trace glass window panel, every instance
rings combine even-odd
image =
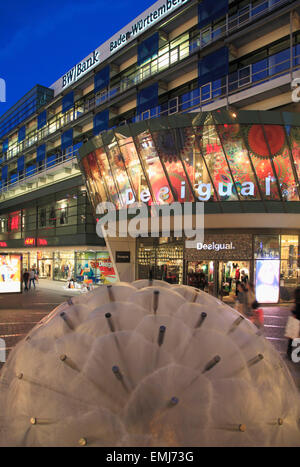
[[[260,81],[268,77],[268,58],[264,59],[252,64],[252,82]]]
[[[97,148],[95,152],[98,164],[100,168],[100,171],[105,182],[110,195],[111,200],[115,204],[117,208],[121,208],[121,201],[119,198],[117,189],[114,180],[113,176],[108,160],[105,150],[102,148]]]
[[[206,125],[203,130],[202,141],[200,142],[201,148],[207,164],[210,175],[214,183],[216,190],[218,190],[220,201],[236,200],[238,200],[237,192],[236,194],[233,181],[229,168],[224,155],[219,137],[216,130],[215,126],[211,125]],[[215,192],[214,200],[217,200],[217,196]]]
[[[277,74],[286,70],[289,69],[290,65],[290,50],[286,49],[270,57],[269,58],[269,75],[272,75]]]
[[[268,147],[265,141],[263,127],[260,125],[252,125],[250,126],[244,126],[245,142],[248,148],[249,152],[258,180],[263,195],[266,200],[280,200],[276,178],[274,174],[270,158]],[[275,144],[276,136],[273,144],[269,147],[275,149],[281,144]]]
[[[96,197],[97,199],[96,192],[96,188],[93,181],[89,164],[88,157],[86,156],[81,160],[81,164],[82,164],[86,180],[88,187],[89,192],[92,197],[92,201],[94,209],[96,209],[97,204]]]
[[[186,170],[190,170],[190,154],[184,154],[185,144],[188,144],[188,138],[185,138],[184,132],[177,131],[173,134],[171,130],[163,130],[165,131],[152,132],[152,136],[155,142],[156,148],[161,161],[164,165],[174,192],[177,194],[177,200],[180,202],[194,201],[193,194],[180,158],[179,153],[185,158]],[[176,140],[175,142],[174,135],[176,135]]]
[[[89,165],[91,173],[92,181],[94,182],[94,186],[97,194],[98,194],[97,198],[100,198],[99,202],[108,200],[107,199],[107,197],[102,176],[98,165],[96,157],[94,153],[92,153],[87,156],[88,157]]]
[[[128,192],[132,189],[124,166],[124,161],[123,156],[116,140],[114,142],[108,145],[106,149],[110,165],[115,179],[115,183],[117,184],[121,199],[122,199],[122,204],[126,205],[126,197],[128,196]]]
[[[201,90],[201,102],[205,102],[206,100],[210,100],[211,98],[211,83],[208,83],[200,88]]]
[[[255,259],[280,259],[279,244],[279,235],[260,235],[254,237],[254,255]]]
[[[126,167],[132,182],[133,188],[137,197],[137,201],[140,201],[140,196],[142,191],[148,189],[147,181],[146,180],[138,156],[135,145],[131,137],[127,138],[123,138],[121,134],[116,134],[118,139],[120,148],[124,161]]]
[[[218,125],[218,130],[223,147],[226,153],[228,162],[238,190],[241,199],[254,200],[261,199],[254,172],[253,172],[248,155],[248,151],[243,139],[241,127],[239,124],[230,125],[226,124],[224,125]]]
[[[196,127],[195,130],[194,144],[192,143],[192,139],[191,137],[192,152],[191,150],[190,164],[193,168],[193,174],[194,175],[190,176],[192,184],[194,187],[195,194],[199,201],[211,201],[218,199],[218,195],[214,193],[214,187],[211,181],[204,158],[201,153],[202,145],[203,131],[203,127]],[[212,159],[206,160],[206,162],[210,171],[213,171]]]
[[[285,281],[281,284],[286,287],[294,287],[298,286],[300,277],[299,273],[298,262],[299,243],[299,239],[298,235],[282,235],[281,238],[281,280]]]
[[[136,137],[136,144],[141,158],[144,164],[151,187],[155,198],[154,202],[161,204],[168,203],[172,203],[174,200],[169,184],[166,177],[159,157],[156,150],[154,142],[151,135],[149,131],[147,130]]]
[[[226,77],[219,79],[212,82],[212,92],[213,98],[226,94]]]
[[[273,161],[275,169],[281,189],[282,198],[287,201],[298,201],[299,197],[296,183],[291,163],[288,145],[287,145],[283,126],[275,125],[264,125],[266,137],[268,139],[273,158]]]
[[[293,161],[298,177],[299,180],[300,176],[300,127],[286,127],[287,134],[289,138]]]

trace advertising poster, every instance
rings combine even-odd
[[[0,254],[0,293],[21,293],[22,291],[21,273],[22,263],[22,255],[12,254]]]
[[[279,295],[280,267],[280,260],[256,260],[256,298],[259,303],[278,303],[279,299]]]

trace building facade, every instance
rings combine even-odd
[[[0,246],[3,252],[22,251],[29,267],[35,263],[46,277],[63,280],[72,266],[75,275],[79,276],[78,255],[86,253],[85,270],[94,276],[88,257],[94,253],[93,264],[97,264],[97,252],[113,253],[112,261],[121,275],[130,280],[144,274],[137,260],[146,256],[145,247],[128,240],[128,247],[120,241],[110,250],[96,234],[94,187],[86,184],[88,165],[84,169],[79,153],[81,146],[110,130],[137,126],[183,114],[199,114],[215,120],[204,124],[212,129],[200,153],[211,160],[222,151],[226,171],[221,175],[229,177],[234,188],[227,203],[221,199],[215,177],[205,159],[202,169],[202,197],[208,197],[205,210],[207,234],[218,235],[221,229],[252,228],[252,245],[256,243],[254,229],[276,229],[282,246],[281,235],[298,236],[298,227],[294,221],[299,191],[296,155],[291,153],[291,139],[286,127],[294,124],[283,120],[285,112],[297,112],[300,104],[292,96],[291,84],[300,77],[300,35],[299,22],[300,2],[284,0],[231,1],[221,0],[212,5],[209,0],[159,0],[49,87],[37,86],[0,118]],[[216,126],[217,110],[226,111],[231,121],[219,124],[234,126],[235,114],[240,124],[256,125],[257,135],[253,129],[252,139],[261,138],[263,147],[253,147],[254,153],[266,149],[264,175],[271,180],[267,187],[272,193],[271,198],[267,200],[253,160],[251,155],[246,157],[251,169],[248,181],[254,184],[254,199],[243,199],[233,168],[227,159],[228,149]],[[118,178],[132,180],[127,189],[134,189],[135,167],[129,175],[121,156],[115,170],[110,159],[118,156],[112,147],[105,162],[109,179],[105,185],[110,197],[119,196]],[[285,165],[287,159],[280,153],[281,167],[286,176],[280,181],[272,157],[273,147],[269,147],[269,135],[262,134],[266,125],[283,127],[283,147],[289,154],[289,166]],[[195,268],[195,255],[184,259],[180,281],[189,282],[188,272]],[[269,120],[242,120],[241,112],[269,111]],[[195,199],[195,190],[186,165],[181,165],[190,199]],[[163,161],[161,172],[174,197],[174,181],[169,179],[169,170]],[[130,263],[115,263],[117,252],[130,251]],[[151,248],[155,256],[166,247],[162,243]],[[234,130],[226,144],[236,143]],[[181,261],[180,248],[174,256],[174,262]],[[220,266],[214,263],[214,276],[219,275]],[[248,267],[250,276],[254,274],[254,263]],[[253,212],[253,205],[260,206],[261,211]],[[176,148],[180,151],[182,141],[176,141]],[[99,191],[97,201],[106,197]],[[254,262],[254,247],[252,258],[239,258]],[[251,151],[240,145],[240,151]],[[204,260],[223,261],[208,257]],[[245,206],[251,205],[250,215]],[[142,182],[149,187],[147,178]],[[231,222],[225,220],[228,213]],[[280,214],[281,221],[274,219]],[[141,157],[138,149],[136,158]]]

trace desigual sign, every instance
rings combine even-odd
[[[216,251],[225,250],[235,250],[235,247],[232,242],[230,243],[222,243],[224,244],[218,243],[213,242],[209,244],[203,243],[198,243],[197,246],[197,250],[212,250]]]

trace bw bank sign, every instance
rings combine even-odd
[[[6,102],[6,87],[5,80],[0,78],[0,102]]]

